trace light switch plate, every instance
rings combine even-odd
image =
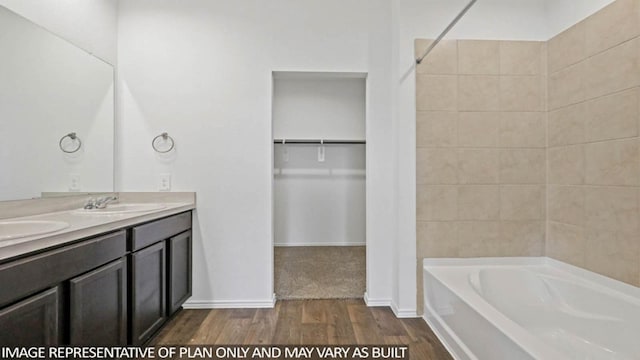
[[[68,189],[69,191],[76,192],[81,190],[80,179],[80,174],[75,173],[71,173],[70,175],[69,173],[69,184]]]
[[[170,191],[171,189],[171,174],[169,173],[164,173],[159,175],[159,179],[158,188],[159,191]]]

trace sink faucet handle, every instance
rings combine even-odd
[[[85,205],[84,208],[85,209],[89,210],[90,209],[94,209],[96,208],[97,200],[93,198],[90,198]]]

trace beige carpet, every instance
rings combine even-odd
[[[347,247],[275,247],[275,291],[278,299],[319,299],[362,298],[365,290],[365,246],[360,246]]]

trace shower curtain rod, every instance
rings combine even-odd
[[[333,144],[366,144],[366,140],[313,140],[291,139],[274,139],[274,144],[320,144],[330,145]]]
[[[446,35],[457,23],[475,3],[478,0],[471,0],[465,7],[454,19],[435,40],[430,45],[422,56],[416,59],[416,64],[420,64],[423,60],[433,49]]]

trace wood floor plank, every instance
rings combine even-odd
[[[274,309],[257,309],[255,313],[244,340],[244,344],[251,345],[269,345],[274,336],[277,323],[280,306],[280,303],[277,303]]]
[[[186,311],[181,311],[163,328],[150,345],[153,345],[157,342],[163,342],[167,345],[176,345],[189,344],[193,342],[195,335],[203,321],[205,320],[209,313],[209,310],[184,310]]]
[[[327,330],[327,338],[328,344],[335,345],[344,345],[355,344],[357,343],[354,330],[350,320],[346,301],[340,300],[330,300],[327,305],[329,307]]]
[[[392,310],[388,307],[370,307],[369,310],[373,316],[381,330],[383,336],[401,336],[407,333],[405,329],[400,322],[396,321],[397,319],[395,315]]]
[[[329,300],[304,300],[302,304],[302,324],[327,324],[327,316],[326,311],[330,302]]]
[[[300,332],[302,313],[302,301],[295,300],[297,301],[282,301],[280,309],[280,315],[277,322],[274,336],[271,342],[276,345],[297,345],[301,344],[301,330]]]
[[[389,308],[368,308],[362,300],[349,299],[345,300],[312,300],[278,301],[273,309],[188,310],[184,310],[175,316],[155,338],[152,343],[156,345],[184,345],[188,344],[209,345],[219,344],[230,345],[344,345],[350,344],[373,345],[380,344],[409,346],[411,359],[426,360],[449,360],[451,357],[432,331],[422,319],[398,319]]]
[[[381,344],[384,342],[378,325],[369,309],[363,304],[353,304],[347,305],[349,315],[354,331],[357,343],[362,344]]]

